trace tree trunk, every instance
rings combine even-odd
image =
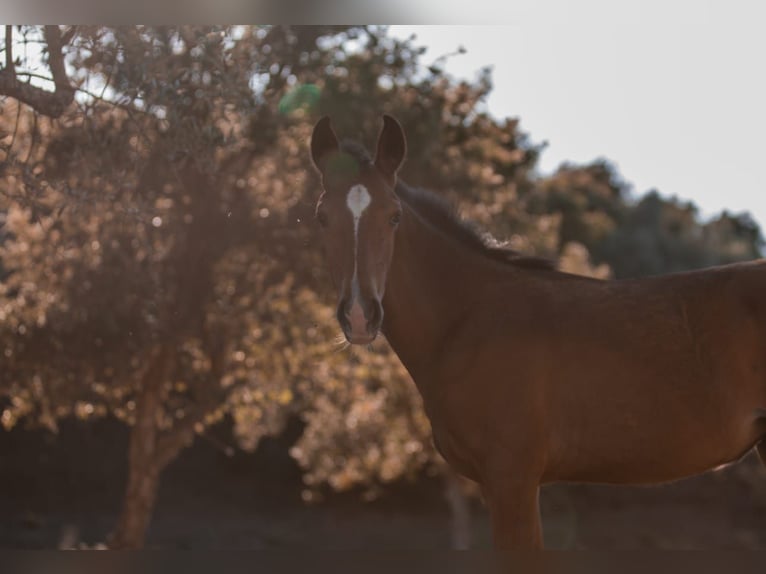
[[[138,549],[143,547],[147,529],[150,522],[159,485],[159,478],[164,465],[159,465],[156,457],[158,434],[157,422],[162,408],[162,387],[166,373],[168,354],[166,350],[161,350],[152,358],[152,363],[143,377],[141,390],[138,398],[135,424],[131,430],[128,458],[129,466],[127,485],[122,511],[115,531],[109,543],[111,549]]]
[[[135,465],[132,460],[122,512],[115,532],[109,543],[110,549],[139,549],[143,547],[147,530],[151,519],[159,485],[159,472],[150,465],[146,467]]]
[[[460,478],[455,472],[448,468],[445,472],[445,489],[444,493],[451,513],[451,548],[457,550],[466,550],[470,548],[471,542],[471,514],[470,503],[463,489]]]

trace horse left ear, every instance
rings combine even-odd
[[[332,154],[338,152],[339,148],[339,144],[338,139],[333,129],[329,116],[324,116],[318,121],[313,130],[310,145],[312,161],[320,173],[324,173],[326,165],[326,159]]]
[[[395,180],[396,174],[403,162],[406,154],[406,140],[402,127],[396,119],[389,115],[384,115],[383,120],[384,124],[379,136],[374,164],[382,174],[392,182]]]

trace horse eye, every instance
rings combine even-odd
[[[401,220],[401,214],[402,213],[398,212],[391,216],[390,220],[390,224],[395,227],[398,226]]]
[[[319,212],[316,214],[316,218],[318,222],[321,227],[327,227],[328,223],[329,223],[327,215],[325,212]]]

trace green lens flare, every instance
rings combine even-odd
[[[281,114],[288,115],[300,110],[310,113],[316,109],[318,105],[320,97],[320,89],[314,84],[302,84],[297,86],[284,95],[280,101],[278,109]]]

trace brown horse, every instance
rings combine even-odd
[[[556,481],[644,484],[675,480],[736,460],[757,445],[761,458],[766,460],[766,341],[766,264],[762,261],[634,280],[597,280],[560,272],[547,262],[489,245],[434,194],[412,189],[397,180],[397,172],[406,155],[406,140],[400,124],[386,115],[374,158],[354,142],[339,142],[327,116],[316,123],[311,140],[311,156],[321,175],[323,190],[316,208],[324,249],[338,294],[337,317],[349,343],[369,344],[381,329],[421,391],[438,450],[457,471],[480,483],[491,515],[495,545],[501,548],[537,548],[542,546],[538,501],[539,485]]]

